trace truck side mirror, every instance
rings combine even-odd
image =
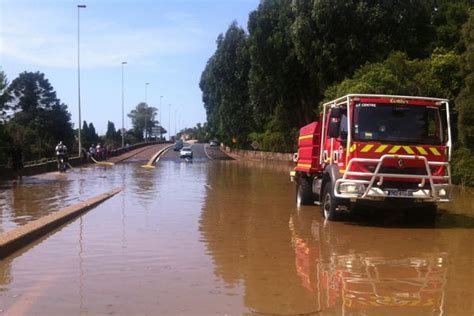
[[[331,108],[330,117],[331,118],[340,118],[342,113],[341,114],[341,109],[338,107],[333,107],[335,108]]]
[[[339,136],[340,122],[341,112],[340,108],[332,108],[330,114],[330,120],[328,126],[328,137],[331,138],[336,138]]]

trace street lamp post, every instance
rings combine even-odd
[[[80,158],[81,154],[81,150],[82,146],[81,139],[81,103],[80,82],[80,18],[79,20],[80,14],[80,9],[82,8],[86,8],[86,5],[77,5],[78,11],[78,18],[77,22],[78,27],[77,29],[78,53],[77,57],[78,67],[78,114],[79,118],[78,133],[78,155]]]
[[[169,127],[168,131],[169,139],[170,141],[171,139],[171,127],[170,129],[171,124],[170,121],[171,123],[170,118],[171,108],[171,104],[168,104],[169,108],[168,115],[169,113],[169,125],[168,123]]]
[[[177,132],[176,119],[177,111],[179,110],[175,109],[174,114],[174,134],[176,138]]]
[[[162,138],[162,114],[161,116],[162,108],[162,100],[163,96],[160,96],[160,105],[159,114],[160,126],[159,124],[160,130],[160,142]]]
[[[145,113],[144,115],[145,119],[145,144],[147,141],[147,88],[149,84],[148,82],[146,83],[145,84],[145,109],[144,107]]]
[[[124,65],[128,63],[124,61],[124,62],[120,63],[122,64],[122,134],[122,149],[124,146],[124,130],[125,132],[124,123]]]

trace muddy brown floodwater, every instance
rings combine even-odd
[[[77,169],[65,175],[51,174],[0,184],[0,228],[5,231],[50,211],[100,193],[116,186],[124,186],[124,191],[52,234],[0,262],[0,315],[104,315],[215,315],[474,315],[474,210],[472,190],[456,190],[454,204],[443,206],[435,222],[421,222],[391,214],[359,217],[350,222],[327,222],[322,219],[317,206],[296,208],[294,200],[294,184],[290,184],[287,165],[239,161],[181,162],[169,160],[160,162],[156,169],[144,169],[133,163],[117,165],[112,168]]]

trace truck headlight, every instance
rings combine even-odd
[[[339,187],[339,192],[342,193],[352,193],[363,194],[365,191],[365,185],[360,183],[341,183]]]
[[[438,197],[445,197],[447,196],[447,192],[446,189],[442,188],[440,189],[438,189],[437,192]]]

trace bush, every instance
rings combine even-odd
[[[453,178],[453,182],[465,186],[474,186],[474,152],[471,151],[465,148],[460,148],[454,151],[452,167],[453,168],[452,173]]]

